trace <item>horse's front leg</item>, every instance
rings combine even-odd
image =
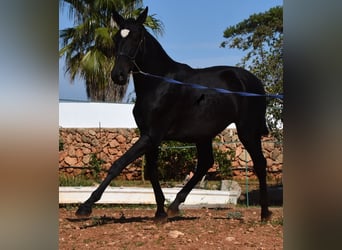
[[[89,217],[92,211],[92,207],[94,203],[98,201],[101,197],[106,188],[115,177],[118,176],[125,167],[136,159],[141,156],[147,151],[148,151],[151,146],[151,142],[150,137],[143,135],[128,151],[117,160],[116,160],[108,171],[108,173],[106,177],[99,186],[83,204],[81,204],[76,212],[76,216],[81,217]]]
[[[179,192],[176,196],[175,200],[172,202],[168,208],[167,213],[169,217],[173,217],[179,214],[179,205],[184,202],[187,196],[194,187],[203,177],[207,172],[209,168],[213,165],[214,161],[212,147],[212,139],[208,140],[208,141],[196,144],[198,161],[196,171],[194,175]]]
[[[145,156],[146,162],[146,170],[153,188],[157,205],[157,210],[155,214],[155,221],[158,222],[166,222],[167,220],[167,214],[165,211],[164,206],[165,198],[160,185],[158,178],[157,164],[158,154],[158,147],[153,147],[150,151],[146,152]]]

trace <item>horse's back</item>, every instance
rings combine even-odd
[[[230,66],[214,66],[210,67],[197,69],[192,69],[182,80],[186,82],[199,84],[210,87],[220,88],[224,88],[233,91],[241,91],[261,94],[265,93],[262,82],[253,74],[247,70],[240,67]]]

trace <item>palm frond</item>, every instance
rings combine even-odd
[[[99,94],[94,92],[98,87],[100,92],[103,91],[104,86],[108,86],[110,81],[110,72],[114,65],[114,59],[112,53],[115,45],[113,38],[118,29],[113,25],[112,16],[113,11],[116,10],[125,17],[137,17],[143,10],[143,1],[129,0],[59,0],[60,9],[67,10],[70,18],[74,20],[74,26],[59,31],[60,44],[59,57],[65,57],[66,71],[69,74],[72,82],[78,75],[86,81],[88,95],[98,98]],[[151,29],[155,34],[162,35],[163,31],[163,24],[153,14],[147,18],[145,25]],[[119,101],[124,95],[123,91],[127,88],[115,86],[115,88],[107,88],[112,91],[116,92],[114,101]],[[107,99],[101,96],[101,100]]]

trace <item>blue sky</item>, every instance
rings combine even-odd
[[[234,25],[250,16],[251,14],[263,12],[272,7],[283,4],[283,0],[261,0],[257,1],[245,0],[217,0],[213,1],[195,0],[179,0],[167,1],[145,0],[144,5],[149,7],[149,14],[156,14],[156,18],[160,19],[164,25],[164,35],[156,37],[166,51],[174,60],[188,64],[193,67],[204,67],[216,65],[235,65],[240,61],[244,54],[243,52],[235,49],[223,48],[218,47],[223,40],[223,31],[229,26]],[[64,62],[61,58],[59,62],[60,67],[59,80],[59,93],[60,99],[83,100],[87,100],[84,84],[82,80],[76,80],[72,85],[68,76],[64,74]],[[67,11],[60,11],[59,28],[62,29],[73,25],[73,20],[69,20]],[[128,91],[133,91],[132,85]]]

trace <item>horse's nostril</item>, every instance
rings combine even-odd
[[[126,83],[127,76],[124,71],[113,70],[111,74],[111,77],[114,83],[120,85],[122,85]]]
[[[117,72],[119,73],[115,72],[112,72],[111,77],[113,81],[122,81],[126,78],[125,77],[123,72]]]

